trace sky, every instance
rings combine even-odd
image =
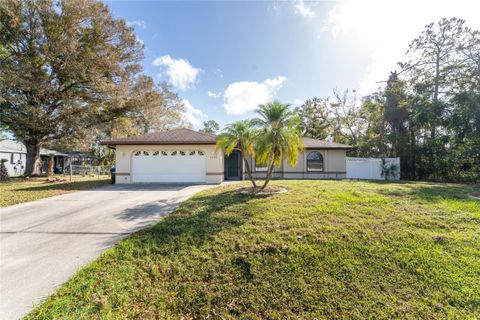
[[[215,120],[222,126],[237,120],[253,117],[257,105],[275,100],[295,106],[310,98],[331,96],[333,88],[354,90],[361,96],[374,92],[403,58],[410,42],[421,33],[425,25],[439,20],[443,17],[456,17],[465,19],[468,26],[480,30],[480,1],[457,0],[453,1],[384,1],[350,0],[328,1],[291,1],[106,1],[114,16],[125,19],[145,47],[144,72],[158,81],[165,81],[180,95],[186,107],[185,118],[192,123],[195,129],[200,129],[205,120]]]

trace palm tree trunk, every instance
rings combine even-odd
[[[270,181],[274,166],[274,162],[273,159],[270,163],[268,167],[266,179],[263,185],[260,189],[260,191],[265,189],[269,182]]]
[[[252,184],[254,189],[258,188],[257,187],[256,183],[252,175],[251,169],[249,164],[243,152],[242,151],[242,156],[244,161],[247,172],[248,177]]]
[[[49,176],[53,176],[54,174],[54,161],[55,163],[54,157],[53,155],[49,155],[48,171],[47,175]]]

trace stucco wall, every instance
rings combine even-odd
[[[275,168],[273,178],[298,179],[339,179],[346,178],[346,150],[328,149],[307,149],[300,153],[299,152],[299,157],[295,167],[290,166],[290,165],[286,159],[283,160],[281,168]],[[307,154],[312,151],[318,151],[322,154],[324,161],[324,172],[308,172],[307,167]],[[253,163],[252,168],[254,178],[264,178],[266,174],[265,172],[261,172],[255,171],[254,161],[248,157],[249,163]]]
[[[334,173],[346,173],[346,150],[342,150],[328,149],[330,150],[326,150],[327,154],[328,164],[325,171],[327,172]]]
[[[206,183],[219,183],[223,181],[224,173],[223,160],[224,162],[223,152],[216,150],[214,145],[118,145],[116,148],[116,183],[120,184],[123,183],[131,183],[131,166],[132,156],[135,151],[142,150],[186,150],[184,151],[193,150],[200,150],[204,151],[206,158]]]
[[[273,178],[298,179],[327,179],[346,178],[346,150],[326,149],[309,149],[299,153],[299,158],[295,167],[291,167],[285,159],[284,159],[280,168],[275,168]],[[223,152],[216,150],[214,145],[165,145],[161,146],[147,145],[119,145],[116,149],[116,183],[131,183],[131,161],[134,151],[143,150],[201,150],[205,152],[206,158],[206,183],[219,183],[223,181],[224,177],[224,157]],[[308,172],[306,162],[306,155],[311,151],[319,151],[322,155],[324,159],[324,172]],[[247,157],[255,178],[261,178],[265,177],[266,173],[255,170],[255,161],[251,157]],[[245,172],[244,179],[246,179]]]
[[[250,165],[250,167],[252,171],[252,176],[255,178],[264,178],[266,175],[266,171],[257,171],[255,163],[255,161],[251,156],[247,156],[247,160]],[[275,167],[271,176],[275,179],[284,177],[283,176],[283,161],[280,167],[280,168]],[[243,166],[244,170],[244,179],[248,179],[247,175],[246,177],[246,172],[245,165]]]

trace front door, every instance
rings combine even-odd
[[[241,174],[242,170],[242,159],[240,151],[236,150],[234,150],[230,155],[225,157],[225,179],[228,180],[241,180],[242,176]]]

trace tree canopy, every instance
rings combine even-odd
[[[161,129],[180,120],[179,113],[183,107],[178,98],[163,85],[156,85],[150,77],[142,76],[140,62],[143,57],[143,46],[123,20],[113,18],[106,5],[96,0],[66,1],[23,1],[7,0],[0,3],[0,110],[1,127],[11,132],[27,146],[26,174],[39,174],[39,154],[41,146],[62,141],[82,140],[103,126],[113,127],[116,121],[128,120],[133,128],[144,132],[153,129]]]
[[[203,121],[203,127],[200,131],[213,134],[217,134],[215,133],[220,129],[220,125],[214,120]]]
[[[305,134],[312,137],[327,137],[353,146],[350,156],[375,157],[400,157],[402,178],[407,179],[454,181],[480,181],[480,32],[469,28],[463,19],[451,18],[427,25],[417,38],[413,40],[405,57],[405,62],[399,63],[399,69],[390,73],[384,88],[364,98],[357,103],[355,97],[345,92],[334,91],[334,98],[312,98],[296,110],[302,119]],[[316,107],[312,109],[312,101],[323,102]],[[322,122],[329,125],[321,126]]]

